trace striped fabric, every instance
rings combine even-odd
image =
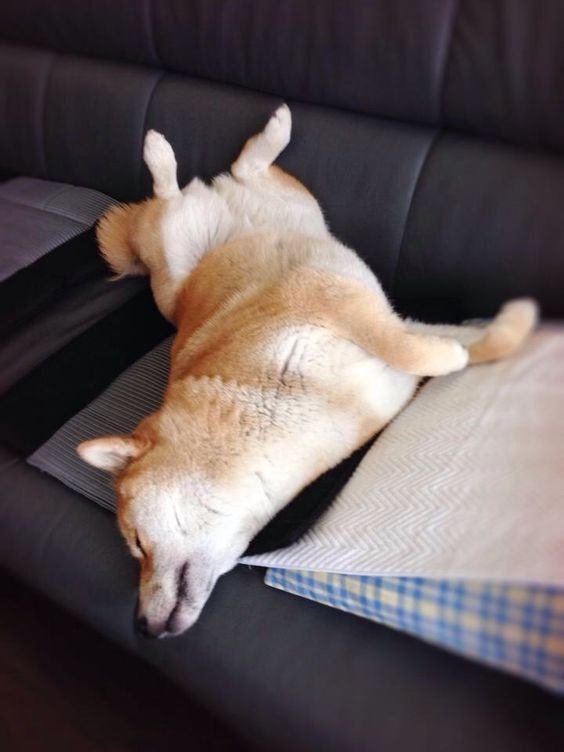
[[[130,431],[147,415],[159,407],[166,384],[170,349],[172,338],[167,338],[123,373],[102,395],[73,417],[27,460],[30,464],[49,473],[68,486],[110,510],[115,511],[115,497],[109,476],[104,472],[92,467],[79,458],[75,450],[80,442],[110,433],[125,433]]]
[[[91,227],[102,212],[116,201],[95,190],[31,178],[20,177],[0,183],[0,281],[5,280],[19,270],[30,265],[55,248]]]
[[[564,695],[564,590],[552,587],[511,585],[500,583],[414,578],[358,576],[329,573],[269,568],[264,581],[272,587],[387,625],[500,669],[516,674]]]
[[[35,209],[64,217],[89,227],[93,225],[97,219],[115,200],[96,190],[57,182],[25,177],[17,177],[0,184],[0,199],[22,206]]]

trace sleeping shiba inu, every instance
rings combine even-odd
[[[382,429],[410,400],[421,378],[451,373],[468,365],[508,356],[520,346],[535,324],[537,306],[530,300],[510,301],[486,328],[433,326],[400,319],[391,307],[376,277],[360,258],[331,234],[316,200],[300,181],[272,164],[291,139],[291,114],[287,106],[280,106],[262,132],[248,140],[228,174],[218,175],[209,186],[196,178],[181,190],[177,184],[175,153],[161,134],[148,132],[143,156],[153,178],[154,196],[142,203],[111,208],[99,222],[98,237],[103,255],[117,275],[147,274],[160,312],[177,326],[168,384],[161,408],[141,422],[131,435],[109,436],[82,443],[77,450],[84,460],[115,475],[119,525],[131,552],[141,563],[138,626],[148,636],[176,635],[195,623],[218,577],[233,568],[255,534],[308,483],[336,464]]]

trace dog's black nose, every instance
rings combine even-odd
[[[149,638],[153,638],[157,636],[150,632],[148,622],[145,616],[138,616],[135,621],[135,628],[138,634],[144,637]]]

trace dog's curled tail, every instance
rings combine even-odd
[[[96,236],[101,253],[106,262],[115,274],[111,281],[117,280],[130,275],[147,275],[147,270],[136,254],[131,242],[133,214],[136,210],[136,205],[118,204],[107,210],[98,221],[96,228]]]
[[[481,337],[468,346],[470,364],[482,363],[497,360],[510,356],[521,347],[534,328],[539,318],[539,311],[538,304],[533,299],[524,298],[508,301],[502,308],[490,324],[485,328]]]

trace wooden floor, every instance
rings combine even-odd
[[[98,636],[74,619],[8,578],[0,576],[0,751],[8,752],[145,752],[183,748],[187,752],[248,752],[248,748],[149,667]]]

